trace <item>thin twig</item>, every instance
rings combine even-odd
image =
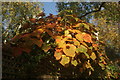
[[[78,18],[81,18],[87,16],[88,14],[92,14],[91,13],[100,11],[103,6],[105,3],[106,2],[102,2],[99,8],[97,9],[99,10],[96,10],[86,13],[83,15]]]

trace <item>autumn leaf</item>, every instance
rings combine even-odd
[[[86,68],[90,68],[93,72],[94,70],[90,63],[90,60],[88,60],[86,64]]]
[[[56,52],[61,52],[62,50],[62,48],[55,48]]]
[[[60,63],[64,66],[70,62],[70,58],[65,55],[62,55],[62,59],[61,59]]]
[[[32,23],[36,23],[36,19],[35,18],[31,18],[30,20]]]
[[[90,35],[86,33],[82,33],[84,41],[90,43],[92,43],[92,37]]]
[[[74,57],[76,53],[75,54],[76,48],[73,44],[66,44],[65,46],[64,44],[63,51],[67,56]]]
[[[77,34],[75,35],[76,39],[78,39],[79,41],[83,41],[83,35],[79,34]]]
[[[81,45],[76,49],[76,51],[77,53],[82,52],[82,53],[86,53],[87,52],[87,48],[85,46]]]
[[[64,32],[65,36],[68,36],[69,34],[69,30],[65,30]]]
[[[102,70],[106,69],[105,68],[105,65],[103,63],[98,63],[100,67],[101,65]]]
[[[40,34],[44,32],[44,30],[43,29],[39,29],[36,31]]]
[[[80,23],[79,23],[74,26],[72,27],[82,27],[80,25],[82,24]]]
[[[88,25],[84,23],[82,23],[83,27],[89,30],[89,25]]]
[[[50,23],[46,25],[48,29],[49,28],[54,28],[56,25],[56,23]]]
[[[90,56],[91,59],[94,60],[97,58],[95,53],[93,51],[92,54]]]
[[[55,51],[54,56],[56,59],[56,60],[60,60],[62,56],[62,54],[64,53],[60,52]]]
[[[73,39],[74,45],[76,46],[80,46],[80,42],[74,38]]]
[[[88,54],[89,53],[84,52],[86,53],[84,53],[87,58],[90,58]]]
[[[98,48],[98,44],[94,43],[92,45],[96,51]]]
[[[72,60],[71,63],[72,65],[77,66],[78,64],[79,63],[75,60]]]

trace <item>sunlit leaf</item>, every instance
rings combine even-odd
[[[105,68],[105,65],[103,63],[98,63],[100,67],[101,65],[102,70],[106,69]]]
[[[44,32],[44,30],[43,29],[39,29],[36,31],[40,34]]]
[[[57,52],[57,50],[54,54],[54,58],[55,56],[56,60],[60,60],[62,56],[63,53],[61,52]]]
[[[64,66],[70,62],[70,58],[65,55],[62,55],[62,59],[61,59],[60,63]]]
[[[90,58],[88,54],[86,52],[84,53],[87,58]]]
[[[90,56],[91,59],[94,60],[97,58],[95,53],[93,51],[92,54]]]
[[[73,39],[74,45],[76,46],[80,46],[80,42],[74,38]]]
[[[83,35],[79,34],[76,34],[75,36],[79,41],[83,41]]]
[[[75,54],[76,48],[73,44],[66,44],[63,49],[63,51],[67,56],[74,57],[76,53]]]
[[[82,33],[84,41],[90,43],[92,43],[92,37],[90,35],[86,33]]]
[[[82,52],[82,53],[86,53],[87,52],[87,48],[85,46],[81,45],[76,49],[76,51],[77,53]]]
[[[72,60],[71,63],[72,65],[77,66],[78,62],[76,60]]]
[[[83,27],[89,30],[89,25],[88,25],[84,23],[81,23],[85,26]]]
[[[65,36],[68,36],[69,34],[69,30],[65,30],[65,33],[64,31]]]
[[[93,67],[91,65],[89,59],[88,62],[86,64],[86,68],[90,68],[93,72],[94,71]]]

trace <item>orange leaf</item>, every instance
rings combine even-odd
[[[72,27],[80,27],[81,23],[79,23],[74,26]]]
[[[45,26],[48,28],[52,28],[56,26],[56,23],[50,23]]]
[[[82,33],[84,41],[90,43],[92,43],[92,37],[90,35],[86,33]]]
[[[56,50],[55,48],[56,52],[61,52],[62,50],[62,48],[56,48]]]
[[[54,54],[54,56],[56,59],[57,60],[61,59],[63,53],[61,52],[57,52],[57,50]]]

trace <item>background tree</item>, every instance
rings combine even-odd
[[[3,39],[2,37],[3,40],[1,41],[5,42],[12,38],[14,36],[18,34],[19,34],[20,31],[19,30],[24,23],[31,18],[36,17],[33,15],[36,15],[42,11],[41,7],[42,5],[41,3],[31,2],[2,2],[2,25],[3,23],[2,28],[3,29],[2,32],[3,34],[2,35]]]
[[[95,12],[100,11],[102,6],[103,6],[104,3],[96,2],[79,2],[81,3],[77,2],[58,2],[57,4],[58,12],[62,11],[63,10],[72,10],[72,14],[76,15],[77,16],[81,19],[85,20],[89,22],[90,21],[90,17],[91,19],[93,15],[89,15],[90,12]]]
[[[106,46],[106,51],[110,58],[110,59],[115,60],[116,60],[117,57],[119,60],[120,50],[120,41],[119,43],[120,39],[120,26],[119,28],[120,24],[120,18],[119,20],[120,14],[120,9],[119,11],[120,4],[117,2],[106,2],[102,10],[94,14],[94,19],[96,20],[94,20],[96,25],[98,25],[99,29],[99,39],[103,40],[105,42]]]

